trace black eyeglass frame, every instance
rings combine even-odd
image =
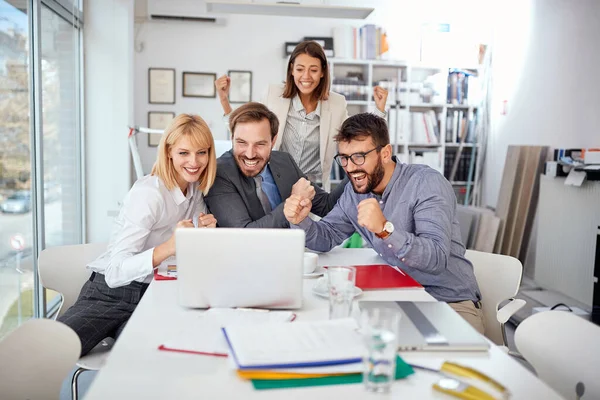
[[[342,167],[346,167],[350,159],[357,167],[363,165],[366,161],[366,156],[370,153],[376,150],[378,151],[381,150],[382,146],[378,146],[366,152],[360,152],[354,153],[348,156],[337,153],[334,157],[335,162]],[[355,161],[355,156],[359,156],[362,161],[358,163],[356,159]]]

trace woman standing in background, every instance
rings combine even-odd
[[[325,190],[330,191],[330,174],[336,147],[333,138],[344,121],[348,117],[347,104],[344,96],[330,91],[330,75],[327,59],[321,46],[313,41],[304,41],[296,46],[290,57],[287,70],[286,80],[284,84],[273,84],[269,86],[264,104],[275,113],[279,121],[279,130],[274,149],[289,153],[302,171],[313,183],[321,183]],[[229,99],[230,78],[225,75],[214,81],[224,113],[227,117],[232,111]],[[376,109],[373,113],[385,119],[385,107],[388,91],[378,86],[373,89]]]

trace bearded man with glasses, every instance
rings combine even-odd
[[[325,252],[340,244],[356,231],[388,264],[400,267],[413,278],[423,285],[426,291],[438,300],[446,302],[478,331],[484,334],[484,326],[480,292],[474,274],[472,265],[465,257],[465,247],[462,242],[456,209],[456,199],[452,186],[439,172],[425,165],[411,165],[398,162],[392,153],[386,121],[372,114],[365,113],[351,116],[346,120],[335,138],[339,152],[334,159],[345,171],[352,185],[346,185],[344,192],[331,212],[318,222],[307,217],[312,207],[311,199],[298,195],[292,195],[285,201],[284,214],[292,228],[303,229],[306,234],[306,246],[313,250]]]

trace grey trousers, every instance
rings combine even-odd
[[[126,286],[115,288],[111,288],[106,284],[104,275],[97,273],[92,273],[91,277],[84,285],[77,300],[58,320],[72,328],[80,338],[82,346],[81,356],[86,354],[105,338],[110,337],[117,338],[125,326],[147,288],[148,284],[137,282],[133,282]]]

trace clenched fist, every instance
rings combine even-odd
[[[229,99],[228,98],[230,86],[231,80],[230,82],[230,77],[226,75],[224,75],[215,80],[215,85],[219,98],[221,101]]]
[[[357,206],[358,212],[358,224],[373,233],[382,233],[386,219],[386,217],[384,216],[379,203],[375,198],[370,198],[361,201]]]
[[[285,201],[284,210],[284,214],[287,220],[292,224],[297,225],[307,217],[311,210],[312,204],[311,200],[307,198],[304,198],[298,195],[292,195]]]
[[[373,91],[373,95],[376,107],[382,112],[385,112],[385,107],[387,100],[388,94],[388,90],[380,86],[376,86]]]
[[[304,178],[301,178],[293,185],[291,193],[293,195],[297,195],[301,197],[306,198],[312,201],[315,195],[315,189],[308,180]]]

